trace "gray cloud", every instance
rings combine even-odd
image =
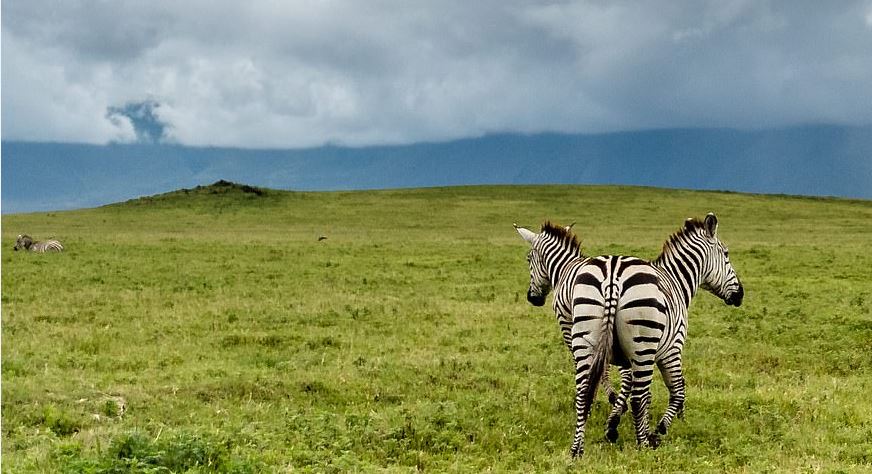
[[[629,2],[421,1],[346,2],[325,0],[274,4],[270,2],[76,2],[10,1],[2,3],[2,90],[3,139],[103,142],[143,139],[130,115],[105,113],[112,107],[152,98],[162,105],[153,110],[155,123],[169,124],[165,138],[192,145],[228,145],[252,147],[309,146],[325,143],[368,144],[439,140],[500,131],[601,132],[644,128],[707,127],[766,128],[808,123],[872,124],[872,48],[872,2],[779,2],[739,1]]]
[[[163,143],[167,140],[169,126],[158,117],[158,113],[160,104],[152,100],[144,100],[146,101],[128,103],[121,106],[113,106],[109,107],[106,113],[106,117],[113,123],[118,123],[124,121],[128,122],[133,128],[136,138],[139,143]]]

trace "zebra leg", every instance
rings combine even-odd
[[[620,409],[618,415],[621,415],[627,411],[627,400],[629,399],[631,375],[629,369],[618,368],[621,378],[621,384],[618,392],[616,392],[610,382],[610,377],[608,373],[605,373],[603,377],[603,383],[609,403],[613,408],[617,404]]]
[[[627,409],[627,400],[630,394],[632,383],[632,372],[630,369],[622,368],[619,371],[621,378],[620,391],[612,404],[612,410],[607,420],[606,436],[607,440],[613,443],[617,441],[618,437],[618,427],[621,418]]]
[[[619,416],[624,414],[627,410],[627,401],[630,396],[632,385],[632,371],[628,368],[620,368],[619,371],[621,377],[620,390],[616,402],[616,407],[620,410],[618,414]]]
[[[630,358],[631,385],[630,402],[634,420],[637,443],[640,447],[649,446],[656,449],[660,442],[659,436],[649,430],[649,409],[651,397],[650,385],[653,379],[653,371],[655,363],[656,344],[660,337],[652,338],[647,338],[643,336],[632,337],[633,349],[625,352],[632,354]]]
[[[610,405],[614,405],[617,401],[618,395],[614,390],[610,382],[610,376],[608,368],[603,373],[601,384],[607,396]]]
[[[677,352],[667,356],[658,362],[658,366],[665,384],[669,392],[669,403],[667,408],[657,427],[657,432],[664,435],[666,434],[674,418],[682,414],[684,409],[685,395],[685,380],[683,374],[681,362],[681,353]]]
[[[645,377],[641,375],[635,375],[638,371],[634,370],[634,377],[630,403],[632,410],[635,426],[637,444],[641,447],[645,447],[649,446],[655,449],[660,443],[659,436],[655,433],[650,432],[649,425],[649,410],[651,395],[650,390],[651,376]]]
[[[592,407],[588,405],[585,395],[587,392],[590,383],[594,383],[590,378],[590,368],[591,354],[584,354],[576,357],[576,396],[575,400],[576,416],[576,428],[570,453],[573,458],[582,456],[584,452],[584,440],[586,420]]]

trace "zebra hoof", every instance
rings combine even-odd
[[[606,431],[606,439],[611,443],[616,443],[618,439],[618,431],[616,427],[609,427]]]
[[[571,459],[575,459],[579,458],[583,456],[583,448],[577,448],[573,447],[570,451]]]
[[[607,420],[606,438],[609,442],[614,443],[618,440],[618,426],[620,421],[620,417],[612,417]]]
[[[660,437],[657,433],[652,433],[648,435],[648,442],[649,446],[653,449],[655,449],[659,446],[661,442]]]
[[[666,424],[663,420],[658,425],[657,429],[657,433],[661,434],[662,435],[666,435],[667,433],[667,429],[668,429]]]

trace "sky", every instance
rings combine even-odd
[[[496,133],[590,133],[688,127],[725,127],[750,130],[817,124],[869,126],[872,119],[872,0],[854,1],[677,0],[642,2],[616,1],[416,0],[378,1],[225,1],[221,0],[83,1],[3,0],[2,5],[2,140],[108,143],[150,143],[257,148],[295,148],[334,144],[352,146],[440,141]]]

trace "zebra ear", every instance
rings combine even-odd
[[[716,234],[718,223],[717,216],[716,218],[715,214],[710,212],[706,216],[704,221],[705,227],[710,236],[714,237]]]
[[[564,227],[564,230],[568,232],[569,230],[570,232],[572,228],[576,223],[574,222]]]
[[[514,227],[524,240],[531,244],[537,235],[533,232],[525,228],[521,227],[520,228],[517,224],[513,224]]]

